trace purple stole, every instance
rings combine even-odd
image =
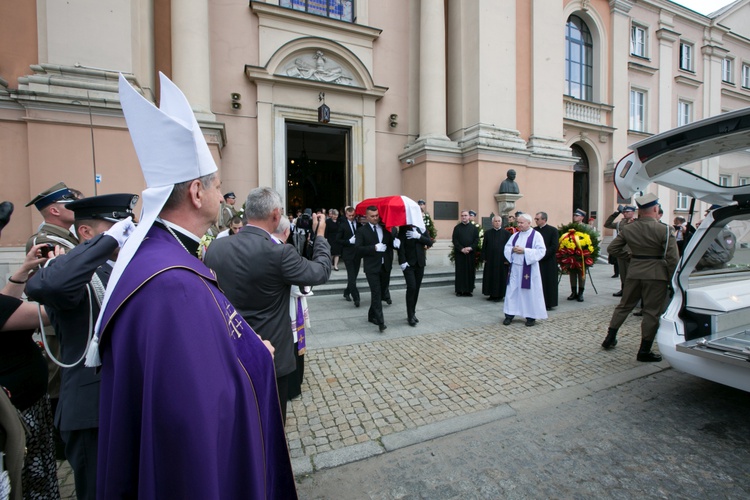
[[[297,341],[298,351],[298,355],[304,355],[306,350],[305,333],[305,320],[301,297],[295,297],[296,305],[296,327],[298,342]]]
[[[531,289],[531,265],[526,262],[524,257],[523,272],[522,271],[521,289]],[[533,240],[535,235],[532,233],[530,237],[527,238],[526,245],[526,249],[531,249],[533,245]],[[511,245],[515,246],[518,239],[521,233],[519,232],[515,234]],[[512,263],[507,276],[506,286],[509,283],[511,274],[513,267]]]

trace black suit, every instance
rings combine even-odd
[[[78,245],[67,253],[51,260],[48,266],[37,271],[29,280],[26,287],[27,296],[32,300],[44,304],[61,345],[60,360],[66,364],[76,363],[85,352],[90,332],[99,313],[99,304],[94,286],[90,284],[95,273],[102,285],[106,287],[112,268],[107,262],[119,245],[115,239],[106,235],[99,235],[94,238]],[[77,498],[95,498],[96,485],[99,414],[99,397],[100,377],[95,368],[85,367],[82,361],[71,368],[62,368],[60,399],[55,414],[55,425],[60,431],[65,443],[65,454],[73,469]]]
[[[355,228],[353,233],[351,223],[347,219],[340,222],[338,234],[338,242],[342,249],[342,254],[341,256],[345,263],[347,272],[347,286],[344,292],[344,297],[351,296],[357,304],[360,300],[360,294],[356,284],[361,262],[361,258],[357,253],[354,243],[350,243],[350,239],[354,236],[356,239],[356,229],[361,226],[355,221],[352,221]]]
[[[400,265],[409,264],[403,271],[404,277],[406,284],[406,300],[407,318],[412,321],[415,316],[415,311],[420,288],[424,273],[424,268],[426,264],[426,255],[425,246],[432,247],[432,241],[428,234],[422,233],[417,227],[411,228],[415,231],[420,233],[419,239],[409,239],[406,234],[409,228],[403,226],[399,229],[398,238],[401,242],[398,252],[398,260]]]
[[[559,234],[558,229],[548,224],[542,227],[534,228],[542,235],[546,249],[545,257],[539,260],[539,268],[542,281],[545,304],[547,309],[553,308],[558,306],[558,266],[556,256],[559,244]]]
[[[378,226],[382,236],[377,235],[371,224],[367,223],[357,230],[356,240],[355,244],[357,255],[363,259],[363,266],[371,293],[371,304],[368,313],[368,319],[373,321],[380,325],[384,325],[384,320],[381,300],[388,300],[390,296],[388,289],[393,258],[393,235],[381,225]],[[375,245],[380,242],[386,245],[386,250],[382,252],[376,252]]]

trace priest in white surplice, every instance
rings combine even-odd
[[[538,261],[545,256],[546,248],[541,234],[531,228],[532,218],[529,214],[521,214],[516,218],[519,232],[510,237],[504,248],[504,254],[507,261],[511,263],[508,275],[508,282],[503,311],[505,315],[503,325],[510,325],[515,315],[526,317],[526,326],[533,326],[536,319],[546,319],[547,315],[544,298],[541,278]]]

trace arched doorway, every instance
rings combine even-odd
[[[583,210],[590,215],[589,208],[589,161],[584,149],[575,144],[571,146],[572,156],[577,159],[574,167],[573,190],[573,205],[571,212],[578,208]]]
[[[349,172],[350,128],[287,121],[286,126],[286,148],[287,200],[288,210],[294,212],[308,208],[314,210],[335,208],[341,211],[351,200]]]

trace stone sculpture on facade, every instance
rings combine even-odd
[[[498,214],[503,217],[503,225],[507,225],[508,221],[508,214],[514,211],[515,207],[515,202],[523,196],[520,191],[519,187],[515,180],[516,176],[516,172],[513,168],[507,171],[507,177],[500,185],[498,194],[495,194],[495,198],[498,205]]]

